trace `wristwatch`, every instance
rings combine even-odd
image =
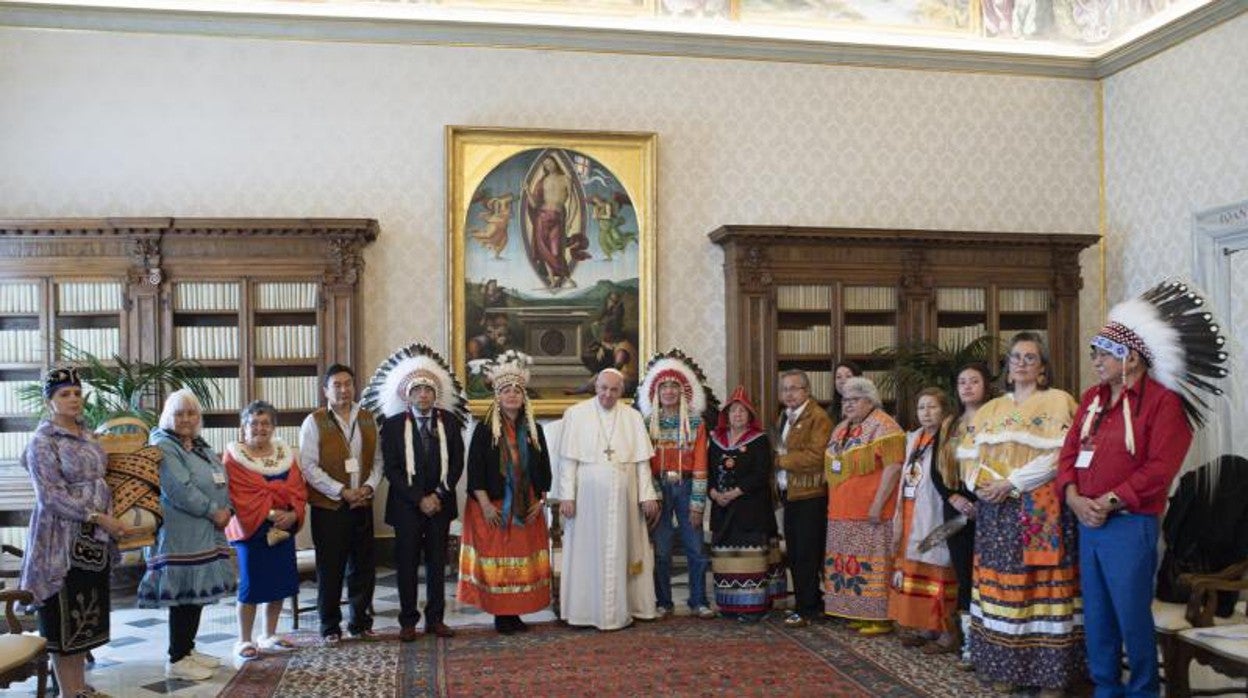
[[[88,512],[87,522],[93,524],[99,519],[100,513],[95,511]]]

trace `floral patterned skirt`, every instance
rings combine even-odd
[[[987,681],[1048,688],[1065,688],[1086,674],[1081,599],[1079,595],[1075,525],[1073,514],[1063,506],[1060,517],[1061,555],[1058,564],[1051,566],[1024,565],[1024,527],[1020,500],[1011,498],[1000,504],[979,502],[975,535],[974,578],[971,606],[972,624],[971,653],[977,675]]]
[[[878,524],[859,520],[828,520],[824,574],[824,594],[825,614],[852,619],[874,621],[888,621],[889,584],[892,576],[892,518]]]
[[[110,638],[110,582],[109,567],[106,563],[102,569],[90,570],[71,565],[60,590],[45,600],[39,608],[39,632],[47,641],[47,648],[50,653],[68,655],[88,651],[108,643]]]

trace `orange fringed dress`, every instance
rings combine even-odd
[[[894,525],[900,529],[895,549],[893,588],[889,598],[889,617],[900,625],[908,628],[941,632],[947,630],[947,620],[956,604],[957,594],[957,580],[951,565],[948,547],[943,543],[921,554],[917,546],[935,527],[943,523],[942,502],[930,477],[936,436],[921,429],[911,433],[898,487],[899,505]]]
[[[549,456],[544,447],[537,447],[526,437],[523,422],[518,432],[513,423],[503,419],[500,442],[494,445],[489,422],[481,423],[473,434],[468,456],[469,496],[465,507],[457,589],[457,599],[494,615],[521,615],[535,612],[547,607],[551,600],[551,571],[545,515],[542,511],[530,522],[525,521],[524,512],[544,494],[550,483]],[[471,493],[477,489],[486,490],[499,511],[509,514],[501,526],[493,527],[485,520],[482,507]],[[489,481],[502,480],[501,492],[490,492]]]
[[[834,431],[825,455],[825,469],[829,491],[824,583],[825,614],[867,621],[884,621],[888,619],[888,598],[892,572],[892,536],[895,501],[890,498],[881,513],[879,523],[869,522],[868,512],[880,484],[885,466],[902,462],[905,455],[905,433],[893,419],[877,408],[858,425],[843,421]]]

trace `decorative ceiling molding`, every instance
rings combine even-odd
[[[81,5],[68,2],[27,2],[0,0],[0,26],[10,27],[155,34],[175,34],[318,41],[528,49],[724,59],[1024,75],[1094,80],[1110,75],[1248,10],[1248,0],[1216,0],[1099,57],[1087,48],[1047,45],[1056,55],[1025,54],[1027,43],[978,38],[930,40],[940,46],[891,45],[669,31],[634,22],[627,29],[593,25],[568,27],[533,23],[418,18],[404,19],[351,16],[315,16],[294,11],[265,13],[241,11],[127,8]],[[959,42],[973,48],[949,46]]]

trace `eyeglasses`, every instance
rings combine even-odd
[[[1010,353],[1008,356],[1010,363],[1028,366],[1033,366],[1039,364],[1042,358],[1037,354],[1031,353],[1024,354],[1016,353]]]
[[[788,386],[783,386],[781,389],[782,392],[803,392],[807,390],[805,386],[795,386],[792,385]]]
[[[1094,360],[1099,358],[1104,359],[1111,359],[1116,358],[1113,353],[1105,350],[1093,347],[1089,351],[1089,359]]]

